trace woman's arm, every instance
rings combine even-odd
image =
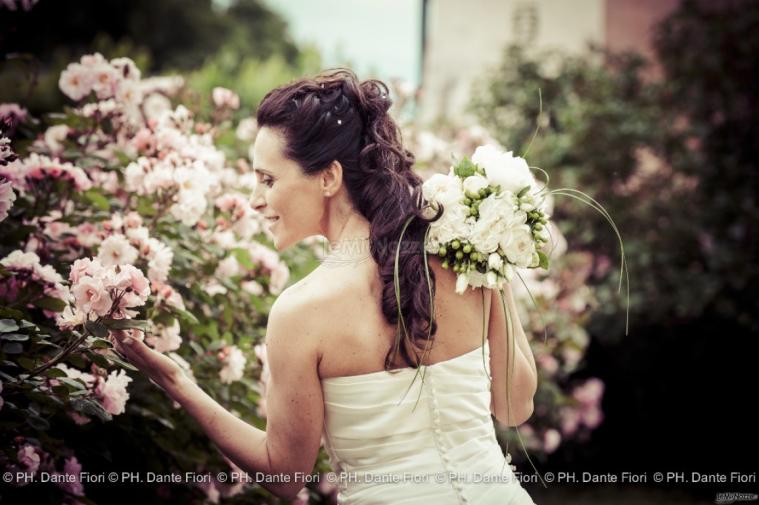
[[[498,291],[492,290],[488,332],[492,385],[492,393],[491,410],[498,421],[508,426],[515,426],[523,423],[533,414],[533,400],[537,387],[537,370],[532,352],[517,311],[510,285],[505,284],[503,302]],[[510,358],[513,362],[513,372],[509,389],[510,400],[512,411],[508,410],[506,387],[510,374],[507,364],[507,328],[504,305],[509,312],[514,333],[514,348]]]
[[[166,375],[166,368],[162,374],[150,373],[151,365],[162,358],[169,359],[138,341],[127,346],[121,345],[130,361],[150,376],[197,421],[210,438],[227,457],[253,478],[256,472],[261,472],[281,482],[261,482],[262,486],[283,499],[292,499],[305,484],[304,477],[311,473],[318,454],[323,424],[323,402],[321,385],[317,372],[317,339],[313,337],[313,331],[304,313],[284,292],[276,301],[270,312],[266,344],[271,376],[267,389],[267,424],[265,432],[234,416],[206,393],[177,367]]]

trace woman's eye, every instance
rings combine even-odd
[[[273,179],[271,178],[264,178],[262,181],[264,185],[268,186],[266,187],[271,187],[273,183]]]

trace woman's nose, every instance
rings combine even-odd
[[[251,196],[250,200],[250,204],[253,209],[258,212],[262,212],[265,206],[265,201],[261,184],[257,182],[254,190]]]

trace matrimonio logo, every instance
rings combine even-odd
[[[723,493],[718,493],[716,496],[715,503],[721,505],[731,504],[736,502],[747,501],[756,501],[759,497],[759,495],[755,494],[744,493],[728,492]]]
[[[398,254],[403,258],[413,255],[423,256],[424,252],[422,242],[413,240],[404,240],[399,246],[398,241],[382,240],[371,243],[368,238],[361,239],[348,239],[331,242],[325,241],[318,243],[320,262],[325,266],[340,266],[348,264],[356,264],[372,260],[372,247],[381,254],[388,253],[392,256]]]

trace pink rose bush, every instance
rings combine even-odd
[[[158,422],[163,430],[180,426],[185,434],[198,428],[187,425],[185,414],[116,352],[111,341],[115,332],[126,332],[174,360],[191,380],[201,383],[213,396],[257,415],[259,367],[248,368],[249,353],[264,337],[267,313],[275,296],[290,282],[290,268],[271,247],[271,238],[248,201],[256,183],[246,156],[258,130],[254,119],[242,117],[240,99],[233,91],[219,87],[210,94],[208,110],[191,110],[180,103],[187,92],[182,77],[145,77],[129,58],[108,59],[95,52],[67,66],[58,82],[61,92],[73,102],[64,113],[36,119],[19,104],[1,104],[0,111],[7,125],[24,123],[24,132],[39,128],[35,138],[17,138],[22,129],[0,131],[0,285],[0,409],[14,423],[0,443],[14,444],[14,457],[0,458],[0,466],[8,469],[46,467],[60,475],[78,475],[83,467],[66,446],[92,443],[104,423],[112,423],[108,437],[122,430],[132,438],[153,440]],[[214,448],[200,432],[195,432],[191,459],[198,468],[212,468]],[[218,484],[207,490],[224,498],[259,487],[249,483]],[[68,481],[57,486],[71,500],[84,496],[84,485]],[[189,449],[167,430],[161,448],[176,444],[176,454]],[[152,454],[168,454],[162,463],[168,472],[183,470],[167,452],[155,449]],[[71,441],[72,427],[87,430],[87,436]],[[28,437],[44,444],[19,444]]]

